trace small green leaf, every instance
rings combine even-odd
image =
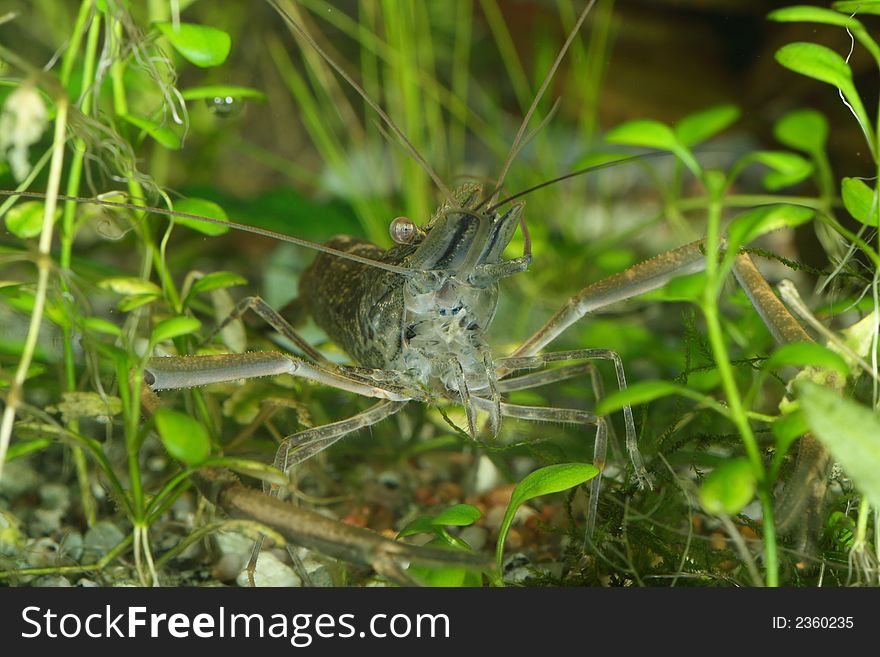
[[[859,222],[869,226],[876,225],[878,213],[878,201],[875,190],[860,179],[856,178],[844,177],[841,184],[841,193],[844,205],[851,216]]]
[[[114,277],[101,280],[96,284],[102,289],[110,290],[118,294],[131,295],[144,295],[161,296],[161,290],[158,286],[150,281],[135,277]]]
[[[688,389],[683,386],[668,381],[658,380],[638,382],[622,390],[615,391],[600,401],[596,408],[596,413],[601,416],[620,410],[626,406],[634,406],[642,404],[667,396],[685,393]]]
[[[775,57],[780,64],[793,71],[842,89],[852,87],[852,72],[845,60],[836,52],[824,46],[818,44],[805,42],[796,42],[784,46],[777,51]]]
[[[226,222],[229,218],[222,207],[211,201],[198,198],[188,198],[175,201],[172,207],[175,211],[197,216],[201,216]],[[203,234],[213,236],[224,234],[229,230],[228,226],[212,222],[202,221],[196,218],[174,217],[175,223],[186,226]]]
[[[783,151],[758,151],[751,153],[741,160],[738,166],[744,166],[749,163],[760,163],[772,170],[764,175],[763,183],[766,188],[772,191],[776,191],[782,188],[796,184],[810,176],[813,170],[813,164],[808,160],[794,153]]]
[[[191,333],[197,330],[201,327],[201,322],[193,317],[183,316],[178,316],[163,320],[157,324],[153,330],[150,341],[154,345],[160,342]]]
[[[466,526],[472,524],[481,517],[481,512],[474,506],[467,504],[457,504],[443,511],[433,519],[433,524],[444,526],[448,525],[455,526]]]
[[[46,448],[56,444],[56,440],[45,438],[38,438],[29,440],[21,441],[11,444],[5,456],[5,463],[26,455]],[[3,541],[1,535],[0,537],[0,545]]]
[[[179,23],[177,31],[171,22],[158,22],[156,26],[184,58],[199,67],[210,67],[220,65],[226,60],[231,48],[231,39],[228,33],[212,27],[187,23]]]
[[[776,449],[773,459],[773,473],[774,479],[783,463],[785,455],[792,444],[809,430],[804,416],[800,409],[794,411],[780,417],[770,425],[772,432],[776,438]]]
[[[197,466],[206,460],[210,452],[210,441],[206,429],[198,422],[188,415],[166,408],[159,408],[154,417],[156,426],[161,439],[166,449],[172,457],[181,461],[190,466]]]
[[[727,417],[729,413],[726,407],[720,404],[716,400],[689,387],[662,380],[638,382],[625,389],[613,392],[599,402],[596,408],[596,413],[603,416],[619,410],[628,405],[632,406],[648,402],[666,396],[677,395],[689,398]]]
[[[162,145],[171,150],[179,150],[182,144],[180,137],[169,127],[160,125],[149,119],[125,114],[118,114],[117,116],[132,125],[140,129]]]
[[[128,312],[153,302],[159,298],[159,295],[153,294],[136,294],[138,295],[127,296],[120,300],[116,308],[122,312]]]
[[[290,479],[282,472],[276,468],[268,464],[258,461],[235,457],[219,457],[210,459],[202,464],[204,465],[219,466],[228,468],[243,475],[264,481],[264,482],[277,485],[287,485]]]
[[[94,317],[86,317],[83,321],[83,326],[90,331],[116,336],[122,336],[122,329],[115,324],[102,318]]]
[[[398,538],[400,538],[423,533],[439,535],[441,528],[434,524],[434,519],[430,516],[419,516],[405,525],[398,533]]]
[[[781,22],[803,22],[818,23],[852,28],[863,26],[859,21],[826,8],[809,6],[793,6],[783,8],[770,12],[767,17],[770,20]]]
[[[736,217],[730,224],[727,231],[728,237],[727,255],[731,258],[735,257],[739,249],[763,234],[785,227],[795,227],[808,221],[814,216],[814,210],[805,207],[786,204],[775,204],[750,210]]]
[[[262,101],[266,101],[266,95],[262,92],[252,88],[230,85],[209,85],[190,88],[181,91],[181,95],[183,99],[188,101],[199,100],[209,100],[218,97],[230,97],[234,99],[250,99]]]
[[[428,567],[412,564],[407,571],[428,586],[435,587],[479,587],[482,583],[482,576],[478,571],[460,566]],[[427,543],[426,546],[456,550],[472,553],[471,549],[462,542],[457,542],[451,536],[447,535],[439,535]]]
[[[832,3],[833,9],[843,13],[850,14],[857,12],[861,14],[880,15],[880,1],[876,0],[844,0]]]
[[[874,508],[880,508],[880,423],[877,413],[824,387],[805,381],[795,383],[801,409],[814,436],[823,443]]]
[[[22,239],[30,238],[38,235],[42,232],[43,217],[45,210],[44,202],[38,201],[26,201],[13,207],[7,212],[5,221],[7,229],[15,236]],[[60,217],[60,210],[56,210],[55,221]]]
[[[782,47],[775,54],[776,60],[783,66],[803,75],[829,84],[839,89],[850,105],[859,123],[871,142],[873,137],[869,118],[859,95],[852,81],[852,71],[844,59],[836,52],[824,46],[812,43],[796,42]]]
[[[195,282],[190,289],[189,296],[194,296],[198,294],[232,286],[247,284],[247,279],[233,272],[218,271],[210,273],[202,277]]]
[[[687,116],[678,122],[674,128],[679,142],[686,146],[691,147],[707,140],[726,129],[738,119],[741,113],[738,107],[730,104],[723,104]]]
[[[499,535],[496,547],[496,559],[499,572],[502,566],[503,548],[505,539],[516,512],[522,504],[530,500],[543,495],[559,492],[579,485],[591,479],[599,474],[599,470],[591,464],[575,463],[566,463],[547,466],[535,471],[526,476],[514,489],[499,531]]]
[[[675,134],[670,127],[660,122],[652,120],[635,120],[618,125],[607,132],[605,138],[607,142],[625,145],[674,151],[678,148],[679,143]]]
[[[774,126],[774,134],[777,140],[786,146],[815,155],[824,151],[829,132],[828,120],[821,112],[811,109],[803,109],[790,112],[777,121]]]
[[[845,378],[849,373],[849,367],[842,356],[828,348],[819,344],[810,342],[786,344],[777,349],[771,357],[764,363],[763,367],[768,370],[784,366],[804,367],[811,366],[830,370],[836,372]]]
[[[777,451],[784,451],[779,448],[784,445],[786,447],[796,439],[806,433],[809,429],[804,416],[800,409],[782,416],[772,423],[771,428],[774,435],[777,439]]]
[[[756,490],[757,483],[750,464],[744,459],[738,458],[723,463],[709,474],[704,481],[699,494],[701,504],[707,512],[714,514],[726,514],[731,515],[739,513],[753,498]]]

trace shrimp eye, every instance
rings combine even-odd
[[[401,216],[394,219],[391,223],[389,228],[390,236],[395,243],[402,244],[411,244],[415,239],[419,232],[417,227],[409,218]]]

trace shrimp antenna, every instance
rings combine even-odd
[[[438,189],[451,203],[455,204],[455,199],[452,193],[439,176],[417,150],[402,130],[390,117],[342,67],[329,56],[305,28],[296,22],[285,9],[281,7],[278,0],[268,0],[270,5],[283,17],[290,27],[310,45],[327,64],[331,66],[340,76],[379,116],[388,127],[401,141],[408,152],[432,180]]]
[[[587,16],[595,4],[596,0],[591,0],[581,13],[575,25],[571,31],[541,85],[519,128],[501,171],[496,188],[500,190],[513,161],[518,154],[527,127],[537,107],[559,67],[561,62]],[[496,193],[488,202],[492,204],[495,200]]]
[[[576,170],[549,180],[540,183],[511,195],[495,203],[487,208],[486,212],[490,213],[509,202],[527,195],[542,188],[579,176],[604,169],[641,160],[671,155],[668,151],[653,151],[644,153],[628,156]]]
[[[360,256],[300,238],[257,227],[225,220],[160,208],[142,206],[133,204],[79,196],[57,195],[58,200],[130,210],[172,217],[184,218],[227,227],[312,249],[321,252],[381,269],[405,276],[412,276],[417,273],[415,270]],[[46,194],[38,192],[7,190],[0,189],[0,195],[5,196],[44,199]]]

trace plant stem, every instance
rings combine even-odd
[[[76,203],[72,201],[65,202],[60,235],[61,250],[59,259],[62,270],[60,280],[62,302],[68,306],[68,315],[75,318],[78,314],[73,311],[68,280],[75,232]],[[90,27],[78,20],[76,26],[77,30],[89,30],[83,67],[82,83],[83,89],[80,109],[84,115],[88,115],[91,108],[94,89],[88,87],[93,81],[98,39],[100,32],[101,14],[95,13]],[[90,489],[88,469],[84,451],[75,446],[72,451],[78,479],[83,510],[88,526],[96,522],[96,503]],[[69,196],[78,196],[86,148],[84,140],[78,137],[73,142],[74,153],[71,160],[65,194]],[[72,326],[65,324],[62,328],[63,353],[67,392],[76,391],[76,373],[73,350]],[[76,51],[71,49],[66,54],[63,70],[69,80],[70,70],[68,63],[74,61]],[[91,0],[85,0],[81,7],[80,18],[85,14],[92,4]],[[72,420],[69,425],[72,432],[79,433],[78,420]],[[82,38],[81,34],[75,34],[71,41],[78,45]],[[68,84],[63,76],[62,84]]]
[[[739,393],[725,343],[718,310],[718,298],[723,281],[719,280],[720,230],[723,186],[710,183],[706,185],[709,192],[708,221],[706,247],[706,284],[702,305],[706,321],[709,340],[730,410],[730,417],[741,435],[750,464],[758,485],[758,494],[762,507],[764,522],[764,548],[767,586],[778,586],[778,568],[775,527],[770,483],[763,465],[758,444],[751,427]]]
[[[0,423],[0,478],[2,478],[3,465],[11,436],[16,410],[22,398],[23,385],[35,351],[44,312],[52,261],[50,252],[52,241],[55,213],[60,185],[66,135],[66,126],[68,111],[68,99],[59,93],[56,98],[56,113],[52,152],[42,226],[37,258],[38,275],[33,308],[27,333],[13,381],[6,396],[6,403]]]

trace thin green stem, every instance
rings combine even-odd
[[[64,303],[68,305],[68,316],[75,317],[76,313],[72,311],[68,283],[75,231],[76,202],[66,201],[64,207],[60,237],[61,249],[59,259],[62,271],[60,281]],[[94,89],[90,88],[94,77],[98,39],[101,29],[101,15],[95,13],[90,26],[78,20],[76,28],[82,30],[89,29],[82,74],[83,92],[80,110],[87,116],[91,109]],[[91,493],[86,458],[82,449],[74,446],[73,451],[83,510],[88,526],[96,522],[96,503]],[[74,152],[71,160],[65,194],[69,196],[78,196],[86,148],[84,140],[78,136],[73,143]],[[61,327],[67,392],[76,391],[76,369],[74,361],[72,327],[66,324]],[[65,64],[73,60],[76,53],[72,48],[66,54]],[[77,419],[70,422],[70,430],[78,434],[79,428]],[[86,0],[80,9],[90,9],[93,2]],[[71,43],[80,44],[81,34],[75,34]]]
[[[706,285],[702,302],[702,307],[706,321],[709,341],[718,369],[723,389],[727,399],[731,418],[742,438],[747,456],[758,484],[758,493],[764,517],[764,546],[767,586],[778,586],[778,561],[771,489],[763,464],[758,443],[753,432],[737,386],[723,334],[718,307],[718,298],[723,282],[720,278],[719,261],[720,252],[722,203],[721,192],[723,186],[712,182],[704,175],[709,193],[708,221],[706,247]]]
[[[23,396],[23,385],[35,351],[44,313],[52,263],[50,251],[53,237],[54,218],[60,186],[66,136],[66,126],[68,111],[68,100],[59,94],[56,100],[56,113],[51,162],[37,259],[38,275],[33,308],[27,333],[13,381],[6,396],[6,403],[0,423],[0,479],[2,479],[2,469],[11,436],[17,408]]]

